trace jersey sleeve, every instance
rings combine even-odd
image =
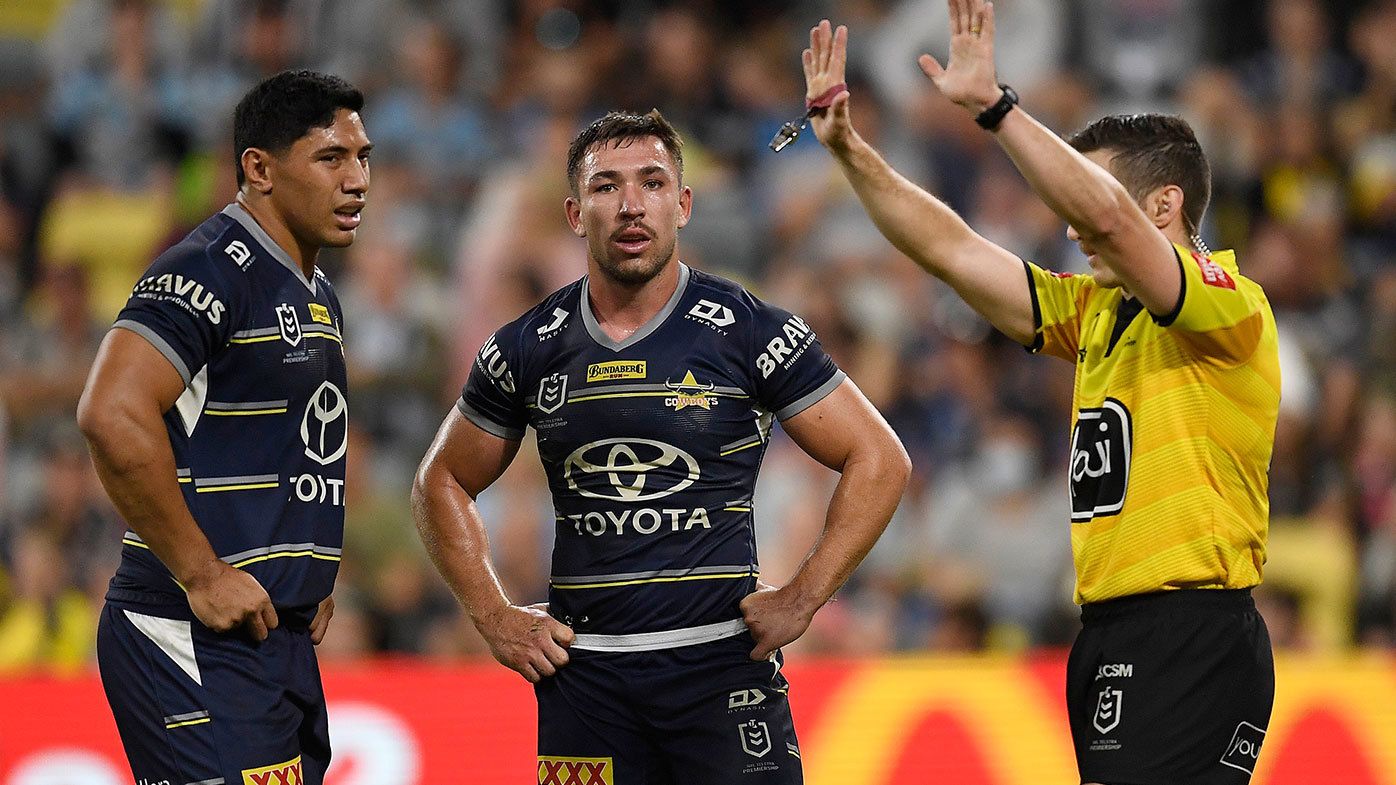
[[[824,351],[813,329],[801,318],[781,309],[757,301],[753,324],[753,368],[757,402],[779,420],[785,420],[798,414],[824,398],[840,385],[846,376]]]
[[[1199,354],[1226,362],[1240,362],[1250,357],[1258,345],[1265,326],[1265,312],[1268,308],[1263,292],[1258,285],[1226,267],[1215,258],[1174,245],[1182,275],[1182,290],[1173,312],[1155,319],[1160,325],[1171,329]]]
[[[1073,274],[1057,273],[1024,261],[1032,303],[1035,331],[1034,343],[1027,349],[1075,362],[1080,344],[1082,307],[1088,287],[1092,282],[1090,276]]]
[[[246,286],[241,271],[200,251],[186,253],[172,252],[156,260],[137,283],[114,325],[142,336],[168,359],[187,385],[230,339],[243,301],[242,290]]]
[[[523,438],[528,422],[526,408],[518,389],[517,374],[521,366],[521,359],[517,350],[518,342],[510,326],[498,331],[487,339],[478,353],[456,407],[463,416],[482,429],[501,438],[516,441]]]

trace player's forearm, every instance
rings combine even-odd
[[[943,279],[953,275],[952,263],[957,249],[975,239],[975,233],[949,206],[902,176],[870,145],[853,132],[848,141],[830,150],[868,214],[881,233],[900,251],[929,272]]]
[[[474,622],[511,604],[490,561],[488,536],[474,501],[461,485],[446,471],[428,465],[419,472],[412,490],[412,509],[417,528],[427,553],[453,593]]]
[[[1113,176],[1081,154],[1019,107],[1008,112],[994,136],[1033,189],[1055,213],[1087,238],[1109,235],[1120,226],[1125,210],[1133,205],[1132,198]]]
[[[179,489],[174,458],[162,420],[158,413],[124,410],[116,402],[103,402],[104,414],[93,414],[95,407],[85,406],[78,419],[87,441],[99,478],[113,503],[128,525],[161,561],[181,585],[189,586],[202,569],[218,559],[206,536],[194,520]]]
[[[848,579],[882,534],[896,509],[903,493],[911,470],[910,461],[901,445],[893,437],[852,454],[845,465],[830,502],[824,528],[814,546],[786,588],[796,594],[811,611],[823,605]]]

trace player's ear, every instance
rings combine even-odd
[[[580,203],[578,198],[574,196],[570,196],[566,198],[564,205],[568,223],[575,235],[581,238],[586,237],[586,230],[580,218]]]
[[[259,148],[247,148],[242,153],[240,161],[243,170],[246,186],[259,193],[265,195],[271,193],[272,189],[271,173],[272,157],[268,152]]]
[[[680,191],[680,214],[676,225],[680,228],[684,227],[690,219],[692,206],[692,192],[691,188],[687,186],[683,186]]]
[[[1151,221],[1161,229],[1179,219],[1182,214],[1185,197],[1183,191],[1177,185],[1167,185],[1153,191],[1146,199],[1145,211]]]

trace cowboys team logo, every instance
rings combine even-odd
[[[1120,401],[1108,397],[1101,407],[1080,409],[1071,440],[1070,489],[1073,522],[1085,522],[1097,517],[1115,515],[1121,511],[1127,492],[1132,450],[1132,420],[1129,412]]]
[[[664,402],[667,407],[680,411],[688,407],[695,406],[709,411],[715,402],[715,397],[710,395],[715,388],[715,383],[699,384],[691,371],[687,371],[683,379],[677,383],[666,380],[666,387],[676,394],[672,397],[666,397]]]
[[[1098,694],[1096,710],[1093,719],[1093,724],[1096,730],[1103,734],[1109,732],[1118,726],[1122,716],[1122,690],[1107,687]]]
[[[284,303],[276,307],[276,312],[278,316],[278,324],[282,339],[292,346],[296,346],[302,341],[302,330],[294,306]]]
[[[346,453],[347,446],[348,422],[346,397],[331,381],[324,381],[310,398],[302,419],[300,434],[305,446],[305,454],[322,465],[332,464]]]
[[[753,757],[763,757],[771,751],[772,745],[767,723],[755,720],[750,720],[738,726],[738,730],[742,749],[747,754]]]
[[[541,379],[537,395],[537,408],[544,413],[551,414],[561,407],[566,401],[567,385],[568,378],[566,374],[555,373]]]
[[[613,501],[632,502],[645,501],[667,497],[688,488],[700,477],[699,464],[689,453],[663,442],[638,438],[612,438],[589,443],[576,450],[564,460],[564,476],[570,489],[586,497]]]

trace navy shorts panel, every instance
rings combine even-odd
[[[1268,632],[1247,591],[1196,590],[1129,598],[1084,609],[1083,628],[1072,649],[1067,668],[1067,705],[1082,781],[1115,785],[1244,785],[1250,781],[1271,713],[1274,694],[1274,667]]]
[[[103,685],[136,781],[242,785],[245,773],[251,781],[277,785],[282,782],[320,784],[329,760],[328,723],[318,669],[307,631],[283,627],[272,631],[267,640],[257,644],[241,634],[218,635],[197,622],[152,617],[109,602],[103,609],[98,632],[98,659]]]
[[[611,759],[614,785],[722,785],[739,781],[745,785],[800,785],[803,781],[798,747],[787,697],[789,684],[780,672],[780,659],[754,662],[747,655],[754,645],[748,634],[709,643],[652,652],[611,653],[573,650],[570,663],[535,688],[539,703],[539,782],[545,785],[567,784],[570,771],[580,768],[578,782],[588,782],[588,773],[601,761]]]

